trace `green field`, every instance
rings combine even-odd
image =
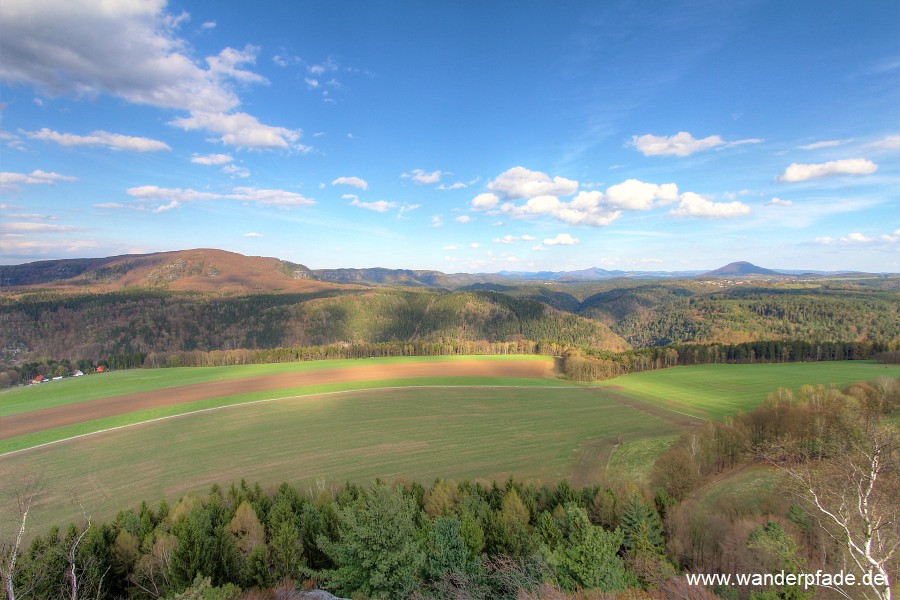
[[[533,355],[494,355],[488,356],[454,356],[377,358],[332,360],[218,367],[185,367],[166,369],[134,369],[55,381],[35,386],[17,387],[0,391],[0,417],[103,398],[207,382],[288,373],[298,373],[349,367],[356,364],[369,366],[421,362],[447,362],[476,359],[480,361],[526,360],[547,361],[550,357]]]
[[[784,387],[795,391],[805,384],[835,385],[842,387],[855,382],[873,380],[881,376],[900,377],[900,366],[863,361],[734,365],[708,365],[681,367],[627,375],[598,384],[674,411],[707,419],[718,420],[741,411],[751,410],[764,401],[768,393]]]
[[[204,491],[217,482],[226,486],[242,478],[269,486],[285,481],[305,487],[323,481],[337,485],[346,480],[368,484],[378,477],[388,480],[402,478],[430,483],[434,478],[500,480],[510,477],[551,482],[572,477],[590,478],[596,453],[607,455],[618,437],[634,439],[667,435],[673,427],[666,419],[645,414],[615,400],[614,394],[599,394],[578,388],[419,388],[363,391],[233,407],[226,410],[196,414],[79,439],[2,458],[0,468],[7,475],[39,468],[47,485],[47,495],[31,518],[35,528],[62,523],[76,515],[68,499],[73,495],[98,518],[111,518],[121,509],[143,501],[174,500],[189,490]]]
[[[75,496],[96,519],[111,519],[117,511],[142,501],[174,500],[188,491],[205,491],[213,482],[225,486],[241,478],[270,487],[285,481],[311,488],[322,482],[336,486],[347,480],[367,484],[376,478],[417,480],[428,485],[434,478],[496,480],[512,476],[527,480],[552,482],[567,479],[579,487],[611,475],[646,482],[656,456],[697,418],[719,418],[752,408],[778,387],[798,388],[806,383],[846,384],[887,375],[900,377],[900,367],[858,362],[838,363],[698,366],[630,375],[595,386],[574,385],[557,379],[502,380],[469,378],[439,378],[334,384],[261,392],[214,399],[75,425],[89,431],[199,410],[205,410],[0,457],[0,489],[8,489],[22,473],[41,471],[46,485],[46,496],[29,519],[32,532],[78,517],[69,499]],[[307,368],[339,368],[355,361],[124,372],[54,383],[0,394],[0,403],[18,404],[14,412],[21,412],[23,395],[31,393],[29,407],[59,406],[95,398],[190,383]],[[19,445],[75,435],[79,432],[64,428],[5,441]]]

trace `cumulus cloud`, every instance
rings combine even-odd
[[[99,3],[88,0],[57,0],[44,2],[4,2],[0,8],[0,55],[5,56],[0,68],[0,77],[8,81],[31,84],[51,95],[72,94],[79,96],[107,93],[137,104],[145,104],[167,109],[228,111],[239,104],[238,98],[219,73],[203,68],[192,60],[187,44],[178,35],[179,18],[165,13],[165,1]]]
[[[450,245],[442,247],[442,250],[449,251],[454,251],[458,249],[455,245]]]
[[[315,204],[314,200],[305,197],[298,193],[276,189],[259,189],[248,187],[235,187],[229,194],[196,191],[192,189],[166,188],[151,185],[129,188],[126,193],[142,202],[137,208],[161,212],[176,208],[185,203],[200,201],[229,200],[248,202],[261,206],[271,206],[284,208],[296,206],[305,206]]]
[[[196,130],[204,130],[219,136],[219,141],[227,145],[243,148],[260,149],[289,148],[292,143],[297,141],[301,135],[299,131],[261,124],[256,117],[243,112],[229,113],[194,111],[190,117],[181,117],[173,120],[168,123],[187,131]]]
[[[242,237],[252,238],[256,238],[263,237],[262,234],[255,232],[250,232],[243,234]]]
[[[260,48],[250,45],[237,49],[228,47],[202,61],[194,60],[194,50],[179,33],[179,26],[190,17],[185,12],[177,16],[167,13],[165,0],[149,0],[145,2],[97,2],[90,0],[48,0],[43,2],[5,2],[0,5],[0,55],[5,56],[0,66],[0,79],[10,82],[30,84],[47,96],[68,95],[80,98],[107,94],[135,104],[188,112],[190,116],[173,120],[171,124],[187,130],[202,129],[218,135],[223,143],[248,148],[285,148],[300,137],[296,130],[261,124],[255,117],[236,111],[241,103],[234,84],[267,84],[267,79],[245,67],[255,63]]]
[[[487,210],[495,208],[499,202],[499,198],[496,194],[490,193],[481,193],[471,200],[471,206],[473,210]]]
[[[443,175],[442,171],[438,170],[431,172],[427,172],[421,169],[415,169],[412,171],[401,175],[402,178],[407,178],[418,184],[423,185],[438,183]]]
[[[349,205],[369,210],[382,213],[397,207],[397,203],[382,200],[371,202],[364,202],[357,200],[353,200]]]
[[[683,157],[702,151],[718,147],[724,147],[755,143],[762,143],[762,139],[753,138],[729,142],[722,139],[719,135],[715,135],[700,139],[695,139],[689,132],[680,132],[672,136],[657,136],[649,134],[638,136],[632,136],[630,144],[646,156],[673,155]]]
[[[529,218],[547,216],[572,225],[605,226],[618,219],[621,215],[621,210],[614,209],[604,202],[603,193],[596,191],[589,192],[581,191],[569,202],[563,202],[555,196],[539,196],[529,199],[523,204],[517,205],[511,202],[504,203],[500,208],[501,212],[515,218]]]
[[[855,158],[835,161],[818,164],[810,164],[792,163],[777,179],[783,182],[800,182],[808,180],[843,175],[865,175],[873,173],[878,169],[878,165],[868,159]]]
[[[436,216],[432,216],[430,224],[431,227],[436,228],[441,227],[443,224],[443,220],[442,216],[438,215],[434,215]]]
[[[25,132],[26,137],[43,141],[51,141],[64,146],[97,146],[110,148],[114,150],[124,150],[140,152],[149,152],[167,150],[171,150],[170,146],[161,141],[143,137],[136,137],[102,131],[97,131],[85,136],[67,133],[60,133],[43,127],[39,132]]]
[[[562,245],[573,245],[578,244],[580,240],[571,236],[571,235],[566,233],[562,233],[552,238],[545,238],[543,241],[543,245],[547,246]]]
[[[788,207],[793,205],[793,202],[789,200],[785,200],[777,197],[773,197],[766,205],[769,206],[783,206]]]
[[[191,162],[193,163],[211,166],[216,166],[228,164],[234,160],[232,156],[227,154],[211,154],[203,156],[197,155],[196,154],[191,158]]]
[[[467,215],[461,215],[463,216],[456,217],[454,220],[459,223],[467,223],[471,221],[471,217]]]
[[[750,212],[750,207],[738,201],[717,203],[706,199],[694,192],[685,192],[681,197],[680,205],[671,211],[670,215],[681,218],[692,217],[714,219],[731,218],[745,215]]]
[[[558,176],[551,179],[547,174],[539,171],[532,171],[518,165],[508,170],[489,183],[487,187],[490,191],[500,195],[507,199],[523,199],[542,195],[567,196],[575,193],[578,187],[578,182]]]
[[[498,181],[504,182],[501,186],[494,185],[495,192],[479,194],[469,202],[473,210],[493,210],[517,219],[551,218],[567,224],[597,227],[607,226],[620,218],[625,211],[644,211],[681,202],[671,215],[716,218],[736,216],[749,212],[749,207],[740,202],[714,203],[690,192],[680,193],[675,183],[657,184],[630,179],[611,186],[604,192],[600,190],[581,190],[569,200],[563,200],[556,194],[537,192],[554,189],[571,195],[578,187],[578,182],[557,177],[552,180],[548,175],[518,167],[506,172],[489,184],[489,188]],[[514,198],[527,193],[534,194],[526,197],[524,202],[513,202]]]
[[[629,179],[624,182],[612,186],[607,189],[606,196],[607,201],[610,206],[626,210],[648,210],[656,204],[664,205],[676,202],[679,198],[677,186],[673,183],[661,185],[647,183],[634,179]]]
[[[51,185],[61,181],[73,181],[77,178],[52,172],[47,172],[40,170],[35,170],[30,173],[0,172],[0,191],[6,191],[19,189],[19,185],[25,185],[46,184]]]
[[[332,186],[339,185],[346,185],[358,188],[362,190],[367,190],[369,184],[365,180],[355,176],[349,177],[345,177],[343,176],[336,179],[331,182]]]

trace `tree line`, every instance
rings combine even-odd
[[[606,380],[626,374],[677,366],[709,364],[741,364],[787,362],[808,362],[850,360],[878,360],[895,363],[900,362],[899,349],[894,345],[879,342],[811,343],[800,341],[763,341],[738,344],[686,344],[611,352],[588,347],[574,347],[554,341],[536,341],[521,338],[510,341],[423,341],[341,344],[314,346],[179,352],[125,352],[113,354],[101,360],[73,359],[30,361],[0,371],[0,388],[29,382],[39,375],[46,377],[67,376],[77,369],[86,374],[95,373],[100,366],[105,370],[118,370],[143,368],[205,367],[279,363],[324,360],[372,358],[376,357],[530,355],[557,356],[562,358],[562,374],[569,379],[586,382]]]

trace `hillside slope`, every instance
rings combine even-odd
[[[216,249],[197,249],[140,255],[128,255],[96,259],[79,259],[47,261],[0,267],[0,282],[4,288],[24,286],[52,287],[72,290],[113,291],[135,287],[183,291],[226,292],[281,291],[310,291],[334,288],[335,284],[317,280],[305,266],[269,257],[252,257]]]

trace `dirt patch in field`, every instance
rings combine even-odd
[[[519,361],[466,360],[450,362],[431,362],[379,365],[358,364],[351,367],[224,380],[168,388],[101,399],[25,413],[0,418],[0,440],[68,425],[155,408],[254,392],[336,383],[393,379],[444,377],[539,378],[552,376],[552,363],[546,361],[526,360]]]

